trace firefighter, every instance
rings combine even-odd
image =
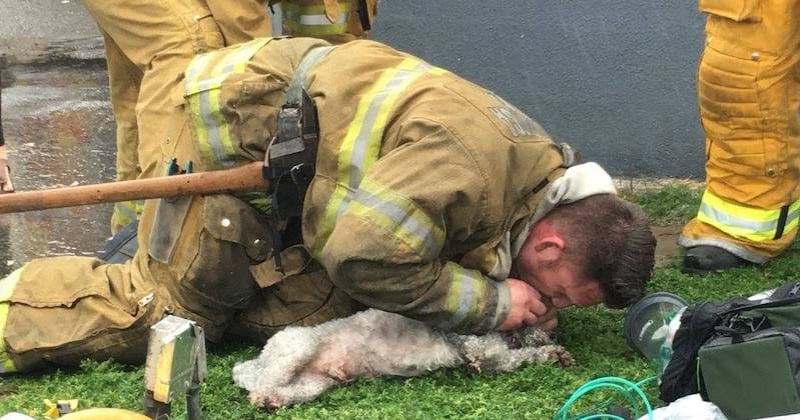
[[[171,94],[179,84],[176,77],[196,54],[272,34],[263,0],[148,0],[140,2],[87,0],[84,4],[95,20],[104,38],[109,77],[111,103],[117,125],[117,180],[125,180],[162,175],[156,172],[156,163],[162,159],[161,143],[157,140],[166,130],[170,115],[176,113],[176,99]],[[143,202],[124,202],[115,205],[112,215],[112,232],[117,231],[137,218],[142,210]]]
[[[140,224],[139,249],[128,264],[110,264],[88,257],[59,257],[34,260],[0,281],[0,364],[6,372],[31,370],[49,363],[68,365],[87,357],[140,363],[145,354],[149,326],[168,313],[197,321],[211,341],[219,341],[226,331],[262,339],[289,325],[310,325],[350,314],[367,306],[403,314],[447,331],[477,334],[532,325],[554,328],[556,310],[570,305],[624,307],[641,297],[653,266],[655,239],[640,208],[617,197],[610,176],[596,163],[575,164],[571,148],[555,144],[539,124],[493,93],[418,58],[373,41],[357,40],[338,46],[313,38],[263,38],[197,56],[180,76],[182,103],[161,143],[178,162],[192,162],[196,170],[223,168],[264,160],[269,145],[267,174],[274,186],[274,194],[214,195],[146,201]]]
[[[705,46],[698,73],[698,97],[701,119],[706,138],[706,187],[697,216],[684,227],[678,243],[686,249],[682,267],[684,272],[702,274],[749,264],[761,264],[778,255],[790,245],[796,236],[800,211],[800,137],[798,129],[798,63],[800,56],[800,0],[715,1],[699,0],[699,10],[708,14]]]
[[[175,78],[196,54],[272,35],[265,0],[149,0],[136,2],[88,0],[83,2],[96,21],[104,39],[108,69],[112,109],[117,123],[117,181],[162,175],[156,171],[156,162],[166,158],[157,139],[165,132],[170,113],[176,112],[176,98],[171,95],[180,82]],[[323,37],[333,42],[343,42],[365,36],[376,13],[376,0],[348,0],[341,3],[320,0],[306,1],[280,1],[284,14],[284,33],[291,35]],[[142,211],[143,201],[116,203],[112,213],[111,229],[113,234],[138,218]]]

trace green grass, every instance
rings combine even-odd
[[[331,391],[315,402],[269,414],[254,409],[248,404],[244,393],[233,385],[230,370],[236,361],[252,358],[259,352],[255,347],[233,342],[209,348],[209,377],[200,390],[204,411],[208,419],[253,419],[257,418],[296,419],[334,418],[339,419],[428,419],[432,418],[485,419],[550,419],[573,391],[588,380],[609,374],[637,381],[652,376],[655,368],[629,350],[621,333],[624,312],[598,308],[564,310],[561,316],[557,339],[573,353],[577,362],[575,366],[563,369],[550,365],[529,366],[510,374],[478,375],[458,369],[438,371],[424,377],[412,378],[387,378],[364,380]],[[79,368],[36,375],[11,376],[0,380],[0,414],[15,410],[41,417],[45,407],[42,400],[79,398],[82,407],[112,407],[141,410],[142,369],[127,367],[111,362],[101,363],[86,361]],[[745,296],[794,279],[800,262],[800,248],[796,245],[783,256],[761,267],[744,268],[705,277],[694,277],[682,274],[677,268],[677,261],[655,272],[651,285],[652,291],[668,291],[679,294],[689,301]],[[669,188],[632,195],[658,223],[682,223],[692,217],[699,202],[699,193],[685,188]],[[585,409],[611,395],[602,391],[577,408]],[[656,385],[651,384],[645,387],[654,405],[658,405]],[[182,417],[182,404],[176,404],[177,419]]]
[[[701,196],[702,191],[681,186],[673,185],[668,185],[656,191],[652,191],[637,193],[628,192],[623,190],[620,194],[624,197],[640,204],[650,217],[653,223],[659,225],[682,224],[694,217],[697,211]]]

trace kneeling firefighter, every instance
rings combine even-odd
[[[73,365],[85,357],[140,363],[145,356],[149,327],[168,313],[195,321],[210,341],[219,341],[226,331],[263,340],[288,325],[307,325],[345,316],[368,305],[426,321],[439,329],[480,334],[497,328],[509,311],[507,278],[511,259],[502,246],[511,229],[522,228],[545,196],[545,186],[563,176],[571,159],[535,121],[492,93],[417,58],[372,41],[355,41],[336,47],[314,38],[264,38],[197,56],[186,70],[182,82],[183,111],[161,140],[161,171],[166,173],[165,161],[190,162],[199,172],[267,159],[276,194],[211,195],[146,201],[140,224],[137,250],[128,263],[112,264],[86,257],[62,257],[33,260],[0,282],[0,364],[3,372],[26,371],[48,364]],[[301,165],[315,161],[303,153],[317,151],[313,173]]]

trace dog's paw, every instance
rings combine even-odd
[[[482,361],[480,358],[476,358],[468,357],[465,361],[465,365],[467,369],[468,370],[472,372],[479,373],[481,373],[482,369]]]
[[[270,410],[275,410],[282,407],[286,404],[283,399],[276,395],[269,395],[261,394],[254,391],[249,394],[249,399],[252,404],[257,407],[263,409]]]
[[[559,345],[554,345],[549,352],[548,359],[555,362],[562,367],[569,367],[575,365],[575,360],[573,356],[563,347]]]
[[[327,376],[335,380],[340,384],[344,384],[349,383],[351,379],[347,369],[344,362],[338,365],[330,367],[327,371]]]

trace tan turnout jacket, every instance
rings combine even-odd
[[[356,299],[368,305],[423,320],[439,328],[467,333],[480,333],[494,329],[508,315],[509,294],[504,282],[512,263],[508,243],[534,211],[541,198],[546,179],[561,176],[562,157],[559,149],[537,123],[491,92],[417,58],[372,41],[357,41],[334,48],[311,69],[306,78],[307,89],[318,107],[321,134],[315,176],[308,191],[303,214],[303,235],[306,246],[325,268],[335,284]],[[244,70],[223,80],[219,95],[220,113],[232,122],[229,135],[205,134],[201,100],[196,100],[198,136],[209,160],[228,166],[246,160],[263,159],[264,125],[247,126],[248,122],[270,121],[282,103],[284,88],[305,52],[323,42],[275,39],[263,47],[244,46],[238,54],[248,55],[243,48],[256,49]],[[210,75],[224,58],[216,57],[203,64],[197,60],[196,73]],[[275,62],[290,61],[288,71]],[[209,77],[197,76],[199,85]]]

